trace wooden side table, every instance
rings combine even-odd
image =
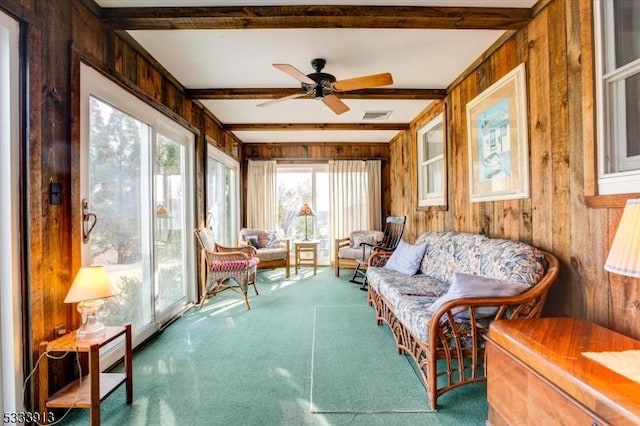
[[[640,383],[631,380],[584,356],[583,352],[623,351],[640,349],[639,341],[578,318],[540,318],[532,319],[494,321],[489,331],[487,349],[487,397],[489,405],[489,424],[494,426],[517,424],[545,424],[619,425],[640,424]]]
[[[48,357],[44,356],[40,362],[39,371],[39,400],[40,410],[47,419],[46,413],[49,408],[64,408],[73,407],[90,409],[91,425],[100,425],[100,403],[116,389],[125,382],[126,386],[126,401],[129,405],[133,400],[132,349],[132,342],[131,323],[124,326],[106,326],[104,335],[98,338],[77,340],[75,331],[50,342],[41,342],[40,347],[40,354],[51,352],[88,353],[88,373],[64,387],[51,396],[48,395]],[[124,336],[125,348],[124,360],[125,364],[125,373],[100,373],[99,362],[100,348],[122,336]]]
[[[304,265],[313,266],[314,270],[314,276],[317,272],[318,247],[319,241],[308,240],[310,241],[298,240],[300,241],[294,241],[295,253],[295,273],[298,274],[298,269]],[[304,253],[309,253],[310,257],[303,256]]]

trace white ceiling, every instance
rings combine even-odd
[[[323,71],[335,75],[338,80],[385,72],[393,74],[394,84],[384,88],[405,89],[445,89],[474,61],[503,34],[502,30],[362,29],[326,29],[175,30],[132,30],[129,34],[187,89],[224,88],[300,88],[298,81],[274,68],[272,63],[288,63],[306,74],[314,72],[310,63],[313,58],[323,58],[328,61]],[[267,100],[204,100],[200,101],[224,124],[274,123],[408,123],[429,105],[430,100],[382,100],[342,99],[351,110],[338,116],[320,101],[306,97],[262,107],[256,105]],[[398,130],[323,130],[253,131],[237,130],[233,133],[244,142],[388,142],[397,134]],[[344,1],[231,1],[199,0],[96,0],[101,7],[217,6],[344,5]],[[364,1],[350,0],[348,5],[400,6],[532,7],[536,0],[482,0]],[[365,111],[394,111],[386,121],[362,120]]]

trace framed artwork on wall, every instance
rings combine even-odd
[[[526,84],[525,64],[521,63],[479,95],[469,102],[466,107],[467,117],[470,202],[476,202],[528,198],[530,193],[529,188],[529,163]]]

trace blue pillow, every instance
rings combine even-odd
[[[405,243],[402,239],[384,266],[384,268],[389,269],[409,275],[415,275],[419,268],[426,249],[426,242],[419,245],[413,245]]]

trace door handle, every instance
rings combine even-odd
[[[97,217],[95,213],[89,212],[89,204],[86,199],[82,199],[82,223],[83,243],[88,243],[90,239],[90,235],[94,228],[97,223]]]

